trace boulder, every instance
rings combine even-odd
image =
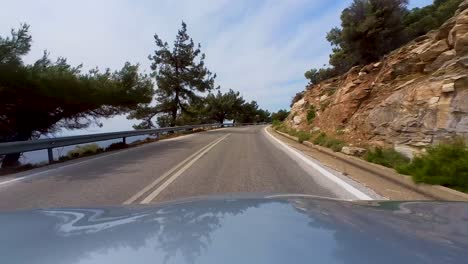
[[[454,83],[446,83],[448,84],[443,84],[441,92],[442,91],[444,93],[450,93],[455,91],[455,87]]]
[[[309,131],[312,133],[320,131],[320,127],[314,127]]]
[[[295,125],[299,125],[302,121],[302,118],[299,116],[294,116],[293,121],[293,122]]]
[[[356,147],[344,146],[343,148],[342,146],[341,152],[348,155],[355,156],[361,156],[365,154],[367,150],[363,148]]]
[[[411,159],[415,156],[413,155],[420,153],[420,150],[417,148],[413,147],[403,144],[395,144],[394,147],[395,151],[396,151]]]

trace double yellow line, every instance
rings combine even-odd
[[[173,182],[184,172],[189,168],[199,159],[210,150],[219,143],[228,137],[231,133],[216,139],[205,146],[179,163],[161,176],[124,202],[123,204],[126,205],[134,203],[140,200],[139,204],[148,204],[153,200],[168,186]],[[146,193],[147,195],[142,199],[141,199]],[[157,188],[153,190],[157,186]]]

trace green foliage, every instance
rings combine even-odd
[[[223,94],[219,90],[216,95],[210,93],[206,98],[206,107],[207,115],[212,119],[222,124],[226,119],[234,119],[241,111],[245,100],[241,97],[239,92],[234,92],[233,90],[229,90],[229,92]]]
[[[273,113],[271,114],[271,118],[274,122],[276,120],[279,121],[284,121],[288,116],[290,112],[286,110],[281,109],[281,110],[277,111],[279,112]]]
[[[307,120],[309,124],[313,121],[316,116],[316,110],[314,105],[310,105],[309,109],[307,113]]]
[[[272,121],[272,126],[274,129],[278,129],[282,124],[282,121],[275,119]]]
[[[333,138],[328,136],[324,133],[323,132],[319,134],[313,141],[314,144],[329,148],[336,152],[337,152],[341,151],[342,147],[346,144],[342,141],[338,139]]]
[[[428,148],[426,153],[416,157],[408,164],[397,167],[397,171],[404,174],[411,175],[416,182],[421,182],[431,184],[436,184],[457,189],[461,191],[468,192],[468,145],[461,139],[456,139],[453,141],[445,144],[441,144]]]
[[[105,150],[108,151],[123,149],[130,147],[129,146],[129,145],[122,142],[115,142],[117,143],[113,143],[108,146]]]
[[[410,160],[407,157],[391,148],[382,148],[378,147],[373,150],[369,150],[364,156],[363,158],[367,161],[385,166],[386,167],[393,168],[397,168],[404,165],[408,164]]]
[[[305,93],[304,90],[303,92],[299,92],[295,94],[295,95],[292,99],[290,106],[291,107],[297,102],[303,98]]]
[[[422,35],[426,34],[430,30],[436,29],[441,26],[444,22],[452,16],[458,7],[462,0],[435,0],[433,4],[426,6],[422,8],[415,8],[406,14],[403,19],[403,23],[405,27],[405,34],[408,41]]]
[[[317,84],[327,79],[337,76],[338,74],[334,68],[325,68],[315,69],[315,68],[305,72],[304,77],[309,80],[309,84]]]
[[[240,110],[236,115],[234,119],[236,123],[245,123],[266,122],[270,122],[271,120],[270,116],[272,115],[266,110],[261,109],[260,110],[256,101],[252,101],[250,102],[246,102],[241,106]]]
[[[311,138],[311,134],[305,131],[298,131],[295,136],[298,137],[298,142],[300,143],[304,143],[302,142],[307,141]]]
[[[69,158],[75,158],[90,155],[102,152],[104,150],[95,143],[92,144],[82,145],[80,145],[76,146],[75,149],[68,151],[66,157]]]
[[[413,39],[439,27],[454,14],[458,6],[463,0],[435,0],[432,4],[422,8],[407,9],[408,0],[353,0],[350,6],[343,10],[341,16],[341,27],[334,27],[328,33],[326,38],[332,46],[332,53],[329,60],[331,68],[313,69],[306,72],[305,77],[313,84],[346,72],[355,65],[364,65],[378,60],[386,54]]]
[[[361,64],[366,64],[380,59],[380,57],[398,47],[404,42],[403,34],[404,28],[401,22],[402,18],[407,12],[406,6],[408,0],[354,0],[352,4],[348,8],[344,9],[341,15],[341,29],[333,29],[328,35],[328,40],[335,46],[336,52],[350,57],[357,61],[351,61],[350,65]]]
[[[73,67],[63,58],[58,58],[55,62],[51,61],[46,53],[32,65],[24,65],[22,57],[29,52],[32,39],[27,25],[23,25],[17,30],[12,30],[12,37],[0,38],[0,106],[0,142],[29,140],[38,137],[42,134],[52,133],[63,128],[72,129],[79,129],[87,127],[92,124],[99,124],[98,119],[124,113],[142,103],[150,103],[153,92],[152,82],[147,75],[138,74],[138,65],[125,64],[121,70],[113,72],[109,70],[102,72],[94,69],[87,73],[81,73],[81,65]],[[3,167],[16,165],[19,157],[19,153],[6,155],[2,163]]]
[[[161,40],[157,34],[154,35],[155,43],[157,47],[153,55],[149,57],[152,62],[151,67],[158,88],[155,95],[156,107],[149,104],[141,105],[139,109],[131,113],[128,118],[131,119],[140,119],[144,121],[137,127],[153,127],[152,119],[159,115],[166,116],[160,121],[169,121],[169,126],[175,126],[177,121],[178,115],[182,113],[191,113],[190,109],[190,105],[199,103],[202,99],[200,93],[208,92],[214,89],[214,81],[216,74],[213,75],[206,67],[204,62],[205,56],[201,52],[199,43],[196,47],[193,41],[187,33],[187,25],[182,21],[182,28],[179,30],[171,50],[168,43]]]

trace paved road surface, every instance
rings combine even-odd
[[[32,172],[22,173],[27,177],[12,183],[9,177],[0,179],[0,210],[7,210],[23,208],[83,206],[96,206],[149,203],[205,195],[233,193],[285,193],[308,194],[335,198],[354,199],[355,195],[341,185],[326,177],[332,174],[337,175],[339,180],[344,178],[327,168],[325,173],[322,168],[311,166],[296,154],[287,149],[266,133],[265,126],[249,126],[251,127],[228,128],[199,133],[149,144],[117,152],[103,154],[89,158],[77,160]]]

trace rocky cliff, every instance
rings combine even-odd
[[[381,61],[364,66],[352,68],[349,72],[343,75],[306,88],[304,97],[293,105],[290,114],[285,123],[292,128],[303,130],[323,131],[342,139],[352,145],[370,145],[391,146],[409,156],[429,145],[457,135],[468,136],[468,0],[464,0],[453,17],[436,30],[416,39],[388,55]],[[315,111],[315,118],[307,120],[307,114],[311,111]]]

